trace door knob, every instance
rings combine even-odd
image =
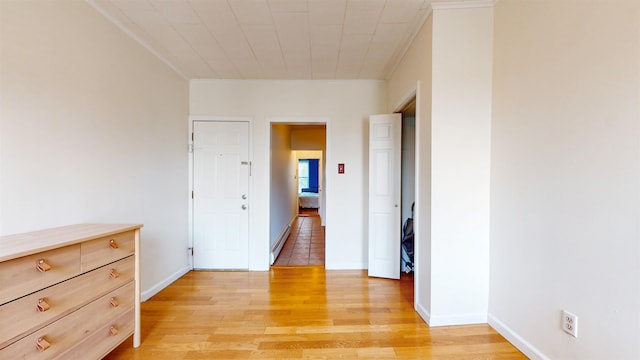
[[[240,207],[244,210],[248,209],[247,208],[247,205],[244,204]]]
[[[241,198],[243,199],[247,199],[247,195],[245,194],[243,194]]]

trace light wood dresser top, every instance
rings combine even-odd
[[[0,236],[0,262],[17,258],[60,247],[71,245],[122,232],[141,228],[142,224],[79,224],[13,235]]]

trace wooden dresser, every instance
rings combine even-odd
[[[0,359],[100,359],[133,334],[133,346],[138,347],[140,343],[140,295],[139,262],[140,225],[80,224],[21,234],[0,237]]]

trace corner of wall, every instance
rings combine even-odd
[[[508,326],[493,315],[489,313],[488,318],[488,324],[492,327],[512,344],[521,351],[529,358],[533,360],[551,360],[544,353],[530,343]]]
[[[190,264],[180,269],[161,281],[154,285],[150,288],[146,290],[141,292],[141,301],[145,302],[181,277],[188,273],[191,269]]]

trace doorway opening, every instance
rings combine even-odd
[[[413,280],[413,275],[415,267],[414,248],[414,241],[415,237],[413,231],[414,206],[416,199],[415,165],[416,161],[416,99],[414,96],[400,112],[402,116],[401,165],[401,217],[402,229],[400,229],[401,237],[401,271],[404,276]]]
[[[270,123],[270,205],[269,223],[270,227],[270,264],[276,266],[325,266],[325,230],[326,178],[325,174],[326,156],[326,123],[299,123]]]

